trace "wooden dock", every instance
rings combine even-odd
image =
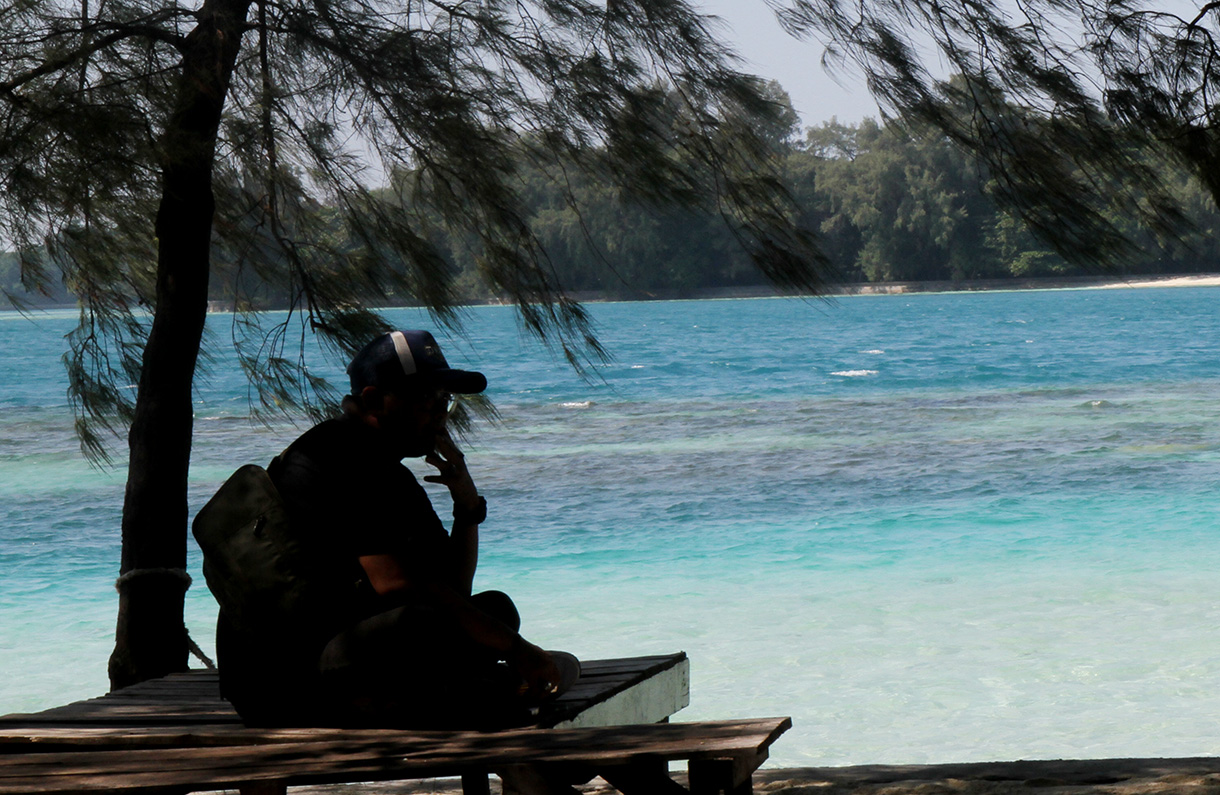
[[[791,724],[787,718],[670,724],[664,721],[689,702],[689,661],[680,654],[585,662],[579,683],[541,711],[535,727],[497,732],[333,729],[323,728],[247,729],[219,692],[218,678],[213,672],[193,671],[139,684],[107,695],[41,712],[0,717],[0,795],[23,793],[166,793],[235,789],[246,795],[284,795],[288,786],[461,776],[466,793],[488,793],[488,774],[526,773],[515,780],[522,795],[576,792],[559,781],[576,782],[599,776],[627,795],[749,795],[753,773],[767,757],[768,748]],[[689,790],[669,776],[670,761],[687,762]]]
[[[139,729],[241,726],[241,718],[220,695],[216,671],[194,670],[135,685],[103,696],[34,713],[0,716],[0,747],[27,739],[41,741],[59,735],[87,736],[77,730],[96,728],[119,733],[155,736],[157,731],[143,732]],[[582,674],[574,687],[540,710],[536,726],[544,728],[568,728],[662,722],[689,704],[689,661],[684,652],[674,654],[582,662]]]

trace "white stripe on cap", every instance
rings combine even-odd
[[[414,358],[404,334],[399,331],[392,331],[390,335],[402,368],[405,375],[413,375],[417,373],[417,368]]]

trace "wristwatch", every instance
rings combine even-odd
[[[476,507],[469,510],[463,510],[455,505],[453,515],[455,523],[466,524],[481,524],[486,520],[487,514],[487,503],[485,497],[479,496]]]

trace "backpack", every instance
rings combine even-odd
[[[332,623],[347,604],[334,572],[299,533],[294,533],[286,506],[266,469],[249,463],[235,471],[196,516],[192,524],[193,533],[203,553],[203,572],[207,584],[228,621],[240,632],[277,634]]]

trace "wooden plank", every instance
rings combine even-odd
[[[218,674],[214,671],[195,670],[141,683],[100,697],[54,708],[41,712],[0,717],[0,731],[10,728],[60,725],[136,727],[158,725],[198,725],[224,723],[240,724],[240,718],[227,702],[220,698]],[[659,673],[679,665],[690,665],[684,653],[588,661],[582,664],[582,677],[577,686],[553,703],[544,706],[539,715],[539,725],[548,726],[570,720],[584,711]]]
[[[245,735],[260,734],[257,742],[239,746],[206,742],[197,747],[139,749],[104,751],[13,754],[0,756],[0,777],[22,768],[68,769],[73,765],[103,767],[112,762],[122,767],[155,769],[171,759],[205,761],[221,758],[267,758],[270,762],[287,755],[318,753],[402,757],[406,759],[438,759],[451,757],[466,760],[513,758],[523,762],[586,762],[639,755],[651,758],[721,758],[725,754],[739,756],[764,750],[791,725],[788,718],[760,718],[743,720],[571,729],[518,729],[491,733],[467,731],[367,730],[246,730]]]
[[[620,671],[638,671],[645,673],[664,669],[688,658],[685,652],[678,651],[670,654],[645,656],[633,658],[623,658],[612,660],[598,660],[590,661],[590,673],[604,672],[608,673]]]
[[[592,717],[580,723],[573,722],[583,713],[596,711],[602,714],[602,724],[623,722],[614,718],[618,714],[631,714],[619,694],[661,675],[665,686],[678,689],[660,699],[655,706],[659,707],[663,704],[681,704],[671,712],[660,714],[660,709],[639,709],[641,720],[631,722],[656,722],[664,719],[689,703],[689,660],[684,652],[671,655],[636,658],[630,667],[627,660],[608,660],[590,661],[589,665],[582,664],[582,675],[570,692],[540,711],[538,726],[573,725],[597,725]],[[612,701],[612,706],[597,708],[601,703]],[[665,672],[676,670],[680,673],[662,676]],[[626,669],[634,666],[635,673],[627,674]],[[586,669],[590,672],[586,679]]]
[[[690,681],[689,660],[683,659],[677,664],[667,668],[629,687],[624,687],[604,697],[592,700],[569,718],[549,724],[555,728],[571,728],[585,726],[599,726],[656,723],[664,720],[690,704]]]
[[[486,739],[504,736],[548,736],[548,729],[518,729],[492,733],[472,732],[447,732],[412,730],[323,728],[249,728],[224,724],[190,727],[142,727],[131,729],[120,727],[59,727],[31,734],[12,729],[0,732],[0,743],[6,753],[22,753],[31,750],[31,746],[67,751],[86,749],[135,750],[172,748],[191,748],[281,744],[363,742],[400,742],[415,736],[434,743],[438,738],[472,736]],[[774,719],[749,719],[741,721],[705,722],[697,725],[741,727]],[[599,728],[613,735],[630,736],[639,726],[609,726],[584,729]],[[672,727],[688,727],[693,724],[673,723]]]
[[[240,720],[232,717],[231,711],[221,710],[171,710],[146,706],[132,709],[108,709],[104,711],[78,712],[54,716],[36,716],[3,724],[0,728],[7,727],[24,726],[33,732],[40,726],[124,726],[133,728],[143,726],[181,726],[229,723],[241,726]]]
[[[665,655],[658,655],[634,658],[582,661],[582,677],[589,677],[623,675],[645,675],[671,666],[688,658],[683,651],[675,654]]]
[[[252,783],[278,781],[289,784],[370,781],[467,774],[510,764],[575,764],[599,767],[674,759],[753,759],[791,725],[787,717],[707,723],[553,730],[530,729],[487,734],[472,732],[362,732],[360,738],[328,741],[221,747],[0,755],[0,793],[29,792],[80,792],[110,789],[136,791],[183,788],[208,789],[242,787]]]
[[[107,711],[121,703],[146,701],[149,705],[174,704],[174,712],[217,711],[226,712],[226,703],[219,696],[218,674],[214,671],[197,670],[168,676],[131,686],[106,695],[36,713],[11,715],[0,717],[0,723],[64,718],[70,720],[75,718],[83,711],[87,717],[93,717],[96,711]],[[628,679],[648,675],[672,666],[687,658],[683,652],[677,654],[587,661],[582,664],[582,679],[600,686],[602,677]]]
[[[126,725],[147,724],[240,723],[240,718],[228,702],[220,697],[218,677],[212,672],[189,672],[143,683],[102,696],[34,713],[8,715],[0,718],[0,729],[16,726],[121,724]]]

